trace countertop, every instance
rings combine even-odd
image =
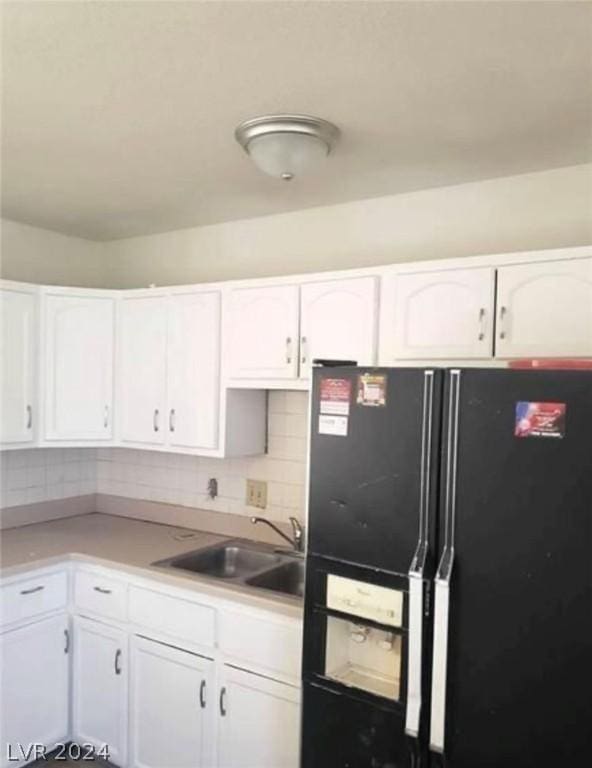
[[[151,565],[155,561],[206,547],[228,539],[220,535],[100,513],[93,513],[3,530],[0,534],[0,576],[4,578],[40,567],[44,567],[61,562],[76,561],[113,568],[177,587],[275,612],[294,618],[302,618],[302,603],[295,599],[194,574],[162,569]]]

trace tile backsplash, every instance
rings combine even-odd
[[[96,492],[97,450],[92,448],[39,448],[0,452],[0,507],[3,508],[88,494]]]
[[[303,517],[306,462],[306,443],[308,396],[305,392],[273,391],[269,393],[268,453],[260,456],[228,459],[214,459],[153,451],[135,450],[125,448],[67,449],[53,448],[3,452],[0,456],[1,476],[1,507],[7,507],[95,492],[244,515],[257,514],[277,521],[287,521],[290,516]],[[268,485],[267,509],[261,510],[245,505],[247,478],[266,481]],[[208,482],[212,477],[218,481],[218,496],[212,500],[207,493]]]
[[[160,452],[114,448],[97,449],[97,492],[244,515],[256,514],[276,520],[285,521],[291,516],[301,516],[303,512],[306,462],[306,440],[308,397],[306,392],[272,391],[269,396],[268,453],[261,456],[226,459],[215,459]],[[247,478],[266,481],[268,485],[267,509],[261,510],[245,505]],[[218,496],[212,500],[207,493],[208,481],[214,477],[218,484]]]

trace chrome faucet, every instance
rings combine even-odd
[[[299,522],[295,517],[290,517],[289,520],[292,527],[293,534],[292,538],[279,529],[280,528],[270,521],[264,518],[256,516],[252,516],[250,519],[252,524],[264,523],[274,530],[277,534],[287,541],[296,552],[302,552],[304,548],[304,532],[303,528]]]

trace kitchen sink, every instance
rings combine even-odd
[[[181,555],[156,563],[156,565],[161,565],[223,579],[237,579],[248,576],[282,562],[281,556],[273,551],[264,551],[233,543],[229,543]]]
[[[259,544],[245,540],[232,540],[202,549],[182,554],[153,563],[154,566],[184,571],[257,589],[261,589],[299,598],[303,596],[304,574],[304,559],[292,552],[279,550],[269,545]]]
[[[303,597],[304,593],[304,560],[293,560],[267,570],[246,580],[247,584],[256,587],[299,597]]]

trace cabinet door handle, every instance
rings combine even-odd
[[[70,645],[70,636],[69,631],[68,629],[64,629],[64,636],[65,640],[64,653],[67,654],[69,653]]]
[[[286,363],[289,364],[292,362],[292,338],[288,336],[287,338],[286,336]]]
[[[154,408],[153,419],[153,426],[154,432],[158,432],[159,430],[159,410],[157,407],[155,410]]]
[[[505,326],[505,322],[507,314],[507,309],[505,306],[501,306],[499,316],[500,327],[499,338],[501,339],[505,339],[507,334]]]
[[[200,705],[203,710],[206,706],[205,692],[206,688],[206,683],[205,679],[201,681],[199,695]]]
[[[220,689],[219,704],[220,713],[222,717],[226,716],[225,700],[226,694],[226,687],[224,686]]]
[[[26,407],[27,418],[26,425],[26,429],[29,430],[32,428],[33,420],[32,406],[29,403]]]
[[[93,590],[102,594],[111,594],[112,590],[98,586],[94,586]]]
[[[21,590],[20,594],[23,595],[28,595],[42,591],[44,588],[43,584],[35,587],[27,589]]]
[[[169,416],[169,428],[170,432],[174,432],[175,430],[175,422],[176,412],[174,408],[173,407],[170,411]]]
[[[104,413],[104,428],[108,428],[109,422],[109,406],[105,404]]]
[[[114,667],[115,673],[116,675],[120,675],[122,670],[121,669],[120,661],[121,659],[122,653],[121,649],[117,649],[114,660]]]
[[[485,337],[486,324],[485,326],[486,310],[482,306],[479,310],[479,328],[480,328],[478,336],[478,341],[483,341]]]
[[[307,337],[302,335],[301,340],[301,363],[305,365],[307,358]]]

